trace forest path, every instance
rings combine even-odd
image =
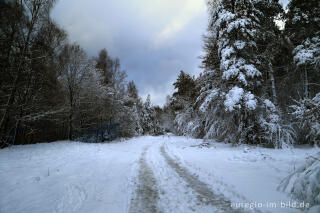
[[[192,174],[176,160],[170,156],[168,154],[165,149],[164,144],[160,149],[161,154],[165,159],[167,163],[179,176],[182,179],[187,183],[189,188],[197,193],[197,199],[204,205],[210,205],[221,210],[222,212],[226,212],[230,213],[235,212],[245,212],[240,209],[235,210],[231,208],[231,201],[224,197],[223,194],[219,194],[213,191],[208,184],[205,183],[198,179],[198,177],[194,174]]]
[[[142,153],[140,158],[139,161],[139,165],[138,182],[136,187],[136,191],[133,193],[133,197],[131,198],[130,209],[130,213],[154,213],[159,212],[157,205],[158,199],[159,199],[159,195],[156,181],[152,170],[148,165],[146,161],[146,153],[149,147],[146,147]]]
[[[294,163],[303,162],[305,155],[318,151],[305,149],[283,151],[249,147],[232,147],[228,144],[212,143],[210,147],[203,148],[203,140],[193,139],[170,135],[163,136],[146,136],[133,138],[125,141],[99,144],[95,144],[65,141],[12,147],[0,150],[0,164],[0,209],[0,213],[22,213],[26,212],[39,213],[68,213],[72,212],[83,213],[91,212],[96,213],[208,213],[235,212],[247,212],[300,213],[299,209],[259,207],[253,209],[249,207],[232,209],[231,204],[254,202],[264,203],[266,201],[276,202],[279,207],[279,202],[292,200],[287,194],[276,191],[277,186],[288,173]],[[273,166],[280,170],[272,170]]]
[[[173,212],[177,213],[198,212],[226,212],[230,213],[235,212],[245,212],[240,209],[235,210],[231,208],[231,202],[220,193],[215,193],[209,185],[199,180],[197,176],[191,173],[176,160],[167,153],[165,149],[166,143],[164,142],[170,138],[168,137],[162,137],[165,140],[159,140],[162,138],[158,136],[149,146],[144,149],[139,160],[139,170],[137,180],[135,184],[135,190],[132,196],[130,207],[130,213],[148,213]]]

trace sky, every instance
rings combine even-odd
[[[203,41],[202,36],[205,34],[208,20],[205,0],[59,0],[52,12],[52,16],[55,21],[68,32],[70,41],[78,43],[85,49],[89,56],[97,56],[99,51],[104,47],[112,57],[118,57],[121,63],[122,69],[126,71],[128,76],[127,80],[134,80],[143,99],[149,94],[151,95],[151,100],[154,105],[163,105],[166,100],[166,96],[173,93],[174,89],[172,85],[181,70],[196,76],[200,71],[199,65],[202,63],[198,56],[203,55],[202,51]]]
[[[85,49],[89,56],[97,56],[101,49],[106,48],[111,57],[118,57],[121,63],[122,69],[126,71],[128,76],[127,81],[134,80],[141,96],[144,100],[149,93],[151,97],[152,104],[162,106],[166,100],[166,96],[172,94],[174,90],[173,85],[181,69],[190,74],[196,76],[201,72],[200,68],[203,43],[203,36],[206,32],[208,21],[206,5],[206,0],[59,0],[52,12],[52,16],[55,21],[68,32],[70,41],[78,43]],[[281,0],[285,6],[289,0]]]

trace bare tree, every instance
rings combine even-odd
[[[55,2],[54,0],[43,1],[39,0],[21,0],[19,1],[1,2],[1,29],[0,31],[1,45],[4,51],[0,54],[1,67],[0,94],[1,103],[5,103],[0,107],[0,135],[2,143],[7,144],[9,140],[13,143],[15,143],[18,130],[25,120],[27,118],[36,111],[40,113],[44,110],[51,110],[36,103],[43,103],[44,93],[48,91],[46,87],[48,82],[55,79],[47,76],[54,76],[52,70],[54,54],[55,50],[65,38],[65,33],[53,23],[49,16],[51,8]]]
[[[66,44],[61,53],[59,58],[60,70],[60,74],[59,79],[61,83],[65,88],[67,95],[67,99],[69,107],[68,118],[68,139],[71,140],[73,136],[73,122],[75,111],[79,102],[80,98],[81,85],[85,78],[86,78],[88,66],[88,60],[86,55],[79,45],[75,44],[70,45]]]

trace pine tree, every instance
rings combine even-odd
[[[314,96],[319,90],[319,88],[314,80],[320,78],[319,73],[320,53],[320,2],[316,0],[305,1],[297,0],[292,0],[288,6],[287,20],[285,28],[285,33],[291,40],[295,48],[293,51],[293,61],[296,67],[297,75],[301,75],[298,73],[302,73],[303,78],[301,79],[303,90],[303,98],[309,98]]]
[[[318,103],[320,88],[319,82],[320,74],[319,72],[320,68],[320,2],[316,0],[305,1],[297,0],[292,0],[288,6],[288,11],[286,15],[287,20],[285,27],[285,34],[293,42],[292,61],[292,72],[290,80],[292,81],[296,79],[297,82],[295,86],[300,93],[300,95],[293,95],[293,98],[300,99],[294,103],[291,102],[294,116],[298,121],[296,128],[299,134],[299,141],[312,144],[319,143],[319,134],[317,129],[319,129],[319,117],[317,113],[318,109]]]
[[[108,54],[107,50],[106,49],[102,49],[99,53],[99,55],[97,59],[96,59],[97,61],[96,68],[100,69],[102,74],[104,77],[104,84],[110,84],[112,81],[112,71],[114,63],[112,59]]]
[[[278,44],[277,42],[280,32],[273,21],[281,14],[282,9],[277,0],[272,1],[262,0],[253,1],[251,0],[223,0],[218,3],[218,7],[209,9],[211,18],[209,28],[209,34],[205,41],[205,46],[206,56],[203,57],[203,66],[206,70],[206,74],[211,73],[213,81],[206,80],[207,86],[205,82],[200,91],[200,95],[196,103],[201,113],[208,113],[208,110],[215,113],[215,120],[211,122],[205,119],[205,132],[209,135],[218,135],[217,129],[220,129],[224,136],[229,135],[231,131],[234,135],[231,140],[238,140],[250,143],[260,143],[271,142],[266,137],[265,133],[272,130],[266,128],[266,116],[267,118],[266,103],[271,103],[273,107],[277,102],[277,92],[273,64],[275,60],[273,56],[277,49]],[[276,109],[272,112],[279,117]],[[228,127],[224,123],[225,121],[230,122]],[[278,125],[279,120],[273,120]],[[230,123],[234,124],[231,128]]]
[[[301,0],[291,0],[288,6],[288,12],[286,15],[287,22],[286,20],[285,30],[286,34],[292,42],[294,46],[297,46],[307,39],[311,39],[318,34],[319,37],[320,27],[320,2],[317,0],[307,0],[309,1]]]
[[[130,97],[134,98],[135,99],[139,98],[138,97],[138,91],[134,82],[135,81],[130,81],[127,86],[127,91]]]
[[[211,28],[217,42],[217,54],[219,58],[219,80],[222,82],[219,89],[224,100],[224,106],[226,111],[231,113],[235,120],[238,127],[238,134],[242,135],[240,140],[247,140],[253,142],[252,132],[254,128],[254,111],[257,109],[259,90],[261,83],[262,72],[258,69],[261,62],[257,56],[258,54],[257,39],[259,36],[259,28],[261,28],[258,17],[258,11],[252,1],[238,0],[233,1],[227,0],[222,0],[212,16]]]
[[[174,85],[174,88],[178,90],[175,94],[181,96],[191,97],[190,98],[194,95],[195,89],[195,84],[194,80],[190,75],[185,73],[185,72],[181,70],[177,80],[176,81],[173,85]]]
[[[157,113],[155,109],[151,104],[151,97],[152,96],[148,95],[145,102],[142,105],[140,112],[141,126],[143,130],[143,134],[147,134],[156,135],[160,134],[162,131],[160,128],[160,124],[158,119],[157,117]]]

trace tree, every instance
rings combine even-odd
[[[320,2],[316,0],[311,0],[307,1],[301,0],[291,0],[288,6],[288,11],[286,15],[286,19],[285,32],[290,39],[294,46],[298,46],[304,41],[309,38],[310,39],[320,32],[320,19],[319,21],[320,14]]]
[[[239,140],[255,142],[254,133],[257,123],[255,116],[255,112],[258,108],[258,98],[260,95],[260,89],[262,78],[262,70],[260,69],[261,61],[258,57],[259,51],[257,43],[260,33],[261,26],[258,17],[260,11],[255,6],[253,2],[249,1],[243,1],[239,0],[233,1],[223,0],[212,14],[211,27],[212,32],[217,44],[212,46],[217,48],[217,55],[219,59],[216,69],[219,74],[219,78],[221,82],[219,90],[224,100],[224,105],[226,112],[229,112],[236,122],[236,126],[238,126],[237,134],[242,135]]]
[[[59,140],[68,138],[101,141],[117,137],[130,136],[140,134],[139,105],[141,105],[137,90],[133,82],[129,83],[128,88],[126,81],[126,72],[121,70],[119,59],[110,57],[105,49],[101,50],[97,59],[89,60],[83,49],[78,44],[68,44],[65,31],[56,25],[50,17],[50,12],[56,0],[43,1],[39,0],[14,0],[12,1],[0,1],[0,12],[1,16],[0,23],[0,49],[0,76],[0,148],[12,144]]]
[[[155,109],[151,104],[151,98],[150,93],[147,97],[140,110],[140,112],[141,126],[143,130],[143,134],[147,134],[156,135],[160,134],[162,132],[159,121],[157,117],[157,113]]]
[[[292,48],[290,50],[290,59],[288,63],[290,64],[290,74],[285,84],[289,88],[295,88],[289,91],[292,98],[286,103],[294,109],[294,119],[298,118],[298,125],[295,126],[298,133],[298,141],[305,143],[314,143],[314,139],[317,138],[317,134],[311,126],[314,126],[314,119],[306,115],[299,115],[298,111],[307,111],[301,109],[305,108],[309,111],[317,110],[316,105],[312,104],[317,95],[320,91],[320,85],[318,80],[320,77],[319,71],[320,67],[320,5],[319,1],[314,0],[308,1],[292,0],[288,6],[288,11],[286,14],[286,22],[284,34],[292,44]],[[303,117],[305,121],[300,120]],[[299,100],[293,102],[292,100]]]
[[[135,99],[139,98],[138,97],[138,91],[134,82],[135,81],[130,81],[127,86],[127,91],[130,97],[134,98]]]
[[[99,53],[97,60],[96,68],[100,69],[104,78],[104,84],[107,84],[105,85],[112,83],[113,67],[115,65],[113,60],[112,59],[108,54],[107,50],[106,49],[102,49]]]
[[[174,84],[173,84],[175,89],[177,89],[179,90],[175,93],[176,95],[185,96],[191,97],[192,96],[194,92],[195,84],[194,80],[190,75],[185,73],[185,72],[181,70],[179,75],[178,78]]]
[[[293,110],[293,114],[296,118],[298,120],[299,124],[302,128],[306,130],[306,134],[304,138],[302,139],[307,143],[308,143],[312,145],[320,145],[320,93],[318,93],[314,98],[310,99],[306,98],[299,101],[297,101],[296,105],[292,105],[291,107]]]
[[[282,141],[292,143],[287,131],[282,128],[282,122],[277,105],[278,99],[274,66],[277,62],[274,56],[278,51],[280,32],[274,21],[281,16],[282,9],[277,0],[272,1],[228,0],[217,1],[213,0],[208,2],[210,18],[208,33],[205,37],[205,44],[204,49],[206,53],[202,58],[204,71],[195,81],[197,96],[190,104],[182,103],[183,108],[175,108],[183,111],[176,116],[178,128],[198,136],[208,138],[217,137],[226,141],[253,143],[274,143],[274,146],[281,146]],[[175,95],[174,105],[180,102]],[[178,77],[178,82],[184,78],[182,74]],[[194,126],[191,131],[187,126]],[[279,140],[275,140],[277,133]],[[285,141],[286,137],[290,139]]]
[[[1,41],[1,47],[3,51],[0,55],[1,69],[0,92],[2,105],[0,121],[0,134],[1,140],[4,144],[13,143],[18,143],[18,136],[21,141],[26,141],[26,135],[31,135],[38,127],[32,123],[35,121],[42,122],[40,120],[54,113],[56,106],[52,106],[48,97],[54,89],[58,89],[55,76],[55,63],[54,59],[57,50],[66,37],[65,33],[51,20],[49,15],[55,1],[35,1],[26,0],[22,1],[15,1],[1,2],[1,28],[0,33]],[[53,99],[58,96],[57,93],[50,97]]]
[[[319,69],[319,52],[320,48],[319,44],[320,38],[320,5],[319,1],[315,0],[306,1],[298,0],[292,0],[288,6],[288,12],[286,15],[287,20],[285,27],[285,33],[292,42],[295,49],[293,51],[293,60],[296,66],[296,71],[298,71],[294,74],[301,77],[300,73],[303,73],[303,77],[299,79],[303,88],[303,94],[304,98],[309,98],[314,96],[318,92],[320,87],[314,82],[309,82],[315,79],[319,79],[319,72],[317,72]]]
[[[64,47],[59,57],[60,73],[59,79],[61,83],[65,88],[67,95],[67,99],[69,107],[68,118],[68,139],[72,140],[74,132],[73,125],[74,116],[79,103],[80,97],[80,92],[82,88],[82,83],[87,76],[87,70],[88,66],[87,61],[88,60],[86,55],[79,45],[75,44],[70,45],[68,44],[64,46]]]

